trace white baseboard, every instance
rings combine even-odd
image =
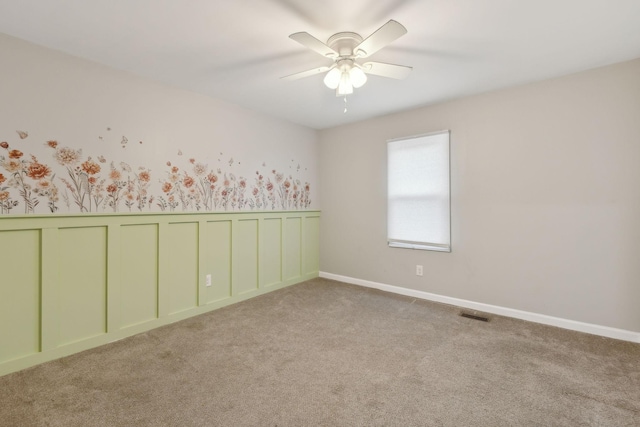
[[[320,272],[319,277],[371,288],[398,294],[466,308],[479,311],[528,321],[562,328],[631,342],[640,343],[640,332],[636,332],[580,322],[561,318],[492,305],[425,292],[381,283],[324,272]]]

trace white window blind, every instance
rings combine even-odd
[[[388,246],[450,252],[450,209],[449,130],[425,135],[388,141]]]

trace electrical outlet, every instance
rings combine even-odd
[[[423,276],[423,266],[421,265],[416,265],[416,275],[419,276]]]
[[[212,283],[211,274],[207,274],[209,275],[206,275],[206,286],[208,287],[212,286]]]

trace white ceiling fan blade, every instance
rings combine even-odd
[[[408,32],[406,28],[396,21],[390,20],[354,48],[354,53],[359,57],[367,57],[371,55],[392,42]]]
[[[279,78],[282,80],[288,80],[286,81],[294,80],[322,73],[328,71],[334,67],[330,67],[324,66],[296,73],[286,76]]]
[[[397,79],[403,79],[408,76],[412,69],[412,67],[405,66],[378,62],[367,62],[362,65],[362,68],[365,73],[370,74]]]
[[[289,38],[296,41],[306,47],[326,57],[331,58],[335,58],[339,56],[338,52],[332,49],[324,43],[314,37],[306,32],[299,32],[290,35]]]

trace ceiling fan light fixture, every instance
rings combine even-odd
[[[340,82],[337,88],[337,96],[349,95],[353,93],[353,86],[351,81],[349,72],[346,71],[341,74]]]
[[[324,82],[327,87],[331,89],[335,89],[339,86],[341,79],[341,71],[336,67],[330,70],[326,75],[324,79]]]
[[[350,80],[354,88],[359,88],[363,86],[366,82],[367,81],[367,77],[365,73],[364,73],[362,69],[356,66],[356,67],[351,68],[349,72]]]
[[[355,88],[361,88],[367,81],[367,73],[397,79],[402,79],[411,71],[411,67],[375,62],[359,64],[355,61],[359,58],[367,58],[408,32],[398,21],[390,20],[365,39],[355,32],[341,32],[334,34],[324,43],[306,32],[291,33],[290,38],[322,56],[333,60],[333,65],[320,67],[283,77],[283,79],[292,80],[319,74],[326,73],[323,80],[325,85],[336,92],[336,96],[346,96],[352,94]]]

